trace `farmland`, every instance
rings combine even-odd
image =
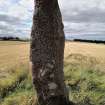
[[[70,99],[74,102],[79,104],[77,105],[105,105],[105,55],[105,45],[101,44],[82,43],[78,42],[66,42],[65,47],[64,63],[65,83],[67,84],[70,91]],[[35,92],[32,85],[31,72],[29,60],[29,54],[30,46],[29,42],[7,41],[0,41],[0,105],[32,105],[35,101],[34,97],[36,97]]]

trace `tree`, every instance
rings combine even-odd
[[[35,4],[35,7],[33,19],[33,23],[31,35],[32,38],[31,43],[31,53],[32,69],[33,83],[37,92],[38,100],[39,104],[42,105],[67,105],[69,101],[68,96],[68,94],[64,80],[63,64],[64,54],[65,38],[63,29],[64,27],[62,23],[62,18],[60,10],[58,5],[58,1],[56,0],[34,0]]]

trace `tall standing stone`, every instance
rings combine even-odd
[[[34,0],[35,6],[34,14],[33,19],[33,23],[31,35],[32,40],[31,41],[31,53],[32,69],[33,83],[37,92],[38,100],[39,104],[42,105],[67,105],[64,103],[67,103],[68,99],[68,97],[65,84],[64,81],[63,62],[64,56],[64,48],[65,38],[63,29],[64,27],[62,23],[62,18],[60,10],[58,5],[58,1],[56,0]]]

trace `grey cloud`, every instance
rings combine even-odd
[[[13,28],[5,25],[0,25],[0,30],[5,31],[9,32],[7,31],[13,31]]]
[[[61,9],[65,26],[65,33],[70,33],[68,34],[75,33],[79,34],[84,33],[92,33],[97,34],[95,33],[100,33],[104,34],[105,33],[104,28],[105,30],[105,10],[104,6],[105,4],[104,0],[59,0],[61,7]],[[0,36],[3,35],[11,35],[16,36],[14,35],[25,36],[29,36],[29,32],[31,31],[30,25],[32,21],[32,15],[33,9],[27,8],[26,7],[28,6],[25,6],[26,10],[26,12],[23,12],[23,16],[23,17],[16,14],[22,13],[21,12],[19,8],[18,10],[18,6],[22,6],[20,4],[16,4],[17,12],[12,9],[13,13],[8,14],[4,11],[5,12],[1,12],[5,14],[0,14],[0,22],[2,22],[6,23],[7,24],[2,24],[0,23]],[[16,5],[11,4],[11,6],[11,7]],[[102,6],[98,5],[101,3]],[[15,14],[16,17],[14,17],[14,12]],[[8,10],[10,7],[10,6],[8,6]],[[26,15],[25,17],[24,15],[25,13]],[[24,6],[23,4],[22,7]],[[10,9],[9,12],[11,11]],[[101,8],[102,7],[104,8]],[[101,24],[102,23],[104,24]]]
[[[24,32],[24,29],[27,29],[28,25],[27,26],[27,21],[26,20],[22,20],[16,17],[11,16],[2,14],[0,14],[0,36],[19,36],[20,37],[27,36],[28,32],[27,34],[25,30]]]
[[[63,13],[63,17],[64,21],[77,23],[86,22],[90,22],[91,23],[96,22],[100,22],[98,23],[103,22],[101,23],[105,22],[105,11],[100,9],[96,7],[92,8],[86,10],[78,11],[74,11],[75,13],[74,15],[73,12],[71,14],[68,9],[68,11],[63,11],[62,15]]]
[[[81,33],[88,34],[86,33],[91,34],[105,34],[105,23],[97,23],[99,22],[95,23],[85,23],[87,22],[83,23],[84,22],[80,23],[71,23],[73,22],[69,23],[71,22],[66,22],[65,25],[65,33],[70,34],[83,34]]]
[[[11,16],[4,14],[0,14],[0,20],[1,22],[5,22],[9,24],[16,25],[20,23],[21,21],[19,18]]]

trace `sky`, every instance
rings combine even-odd
[[[67,36],[72,35],[86,35],[84,34],[93,35],[104,35],[105,33],[105,0],[59,0],[59,4],[61,9],[63,20],[64,25],[65,27],[64,29],[65,33]],[[34,6],[33,0],[0,0],[0,36],[15,36],[29,38],[30,36],[31,29],[32,23],[33,8]]]

